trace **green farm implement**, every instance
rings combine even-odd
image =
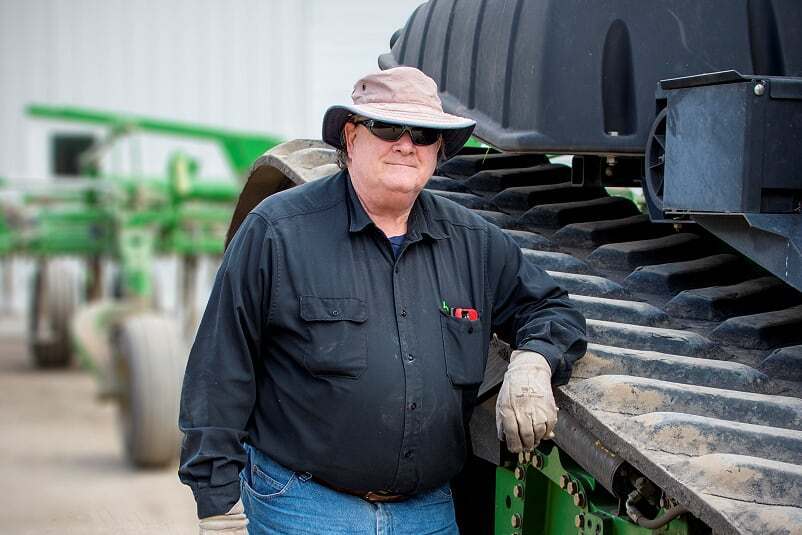
[[[36,105],[27,110],[33,117],[105,127],[106,136],[79,155],[80,178],[57,184],[45,192],[27,193],[25,203],[36,212],[33,222],[21,231],[15,250],[37,259],[29,311],[29,339],[33,364],[38,367],[67,366],[75,356],[98,376],[101,397],[119,402],[121,429],[128,459],[137,466],[161,466],[176,458],[180,436],[176,425],[181,381],[187,351],[185,341],[195,328],[196,285],[200,258],[222,255],[226,232],[243,177],[253,160],[277,143],[277,139],[264,135],[239,133],[159,120],[79,109]],[[234,175],[225,179],[201,178],[197,161],[182,152],[168,158],[166,177],[101,174],[102,159],[114,150],[121,139],[134,133],[169,135],[218,143]],[[155,303],[159,290],[153,262],[164,257],[179,261],[178,318],[159,310]],[[0,220],[0,253],[8,235]]]

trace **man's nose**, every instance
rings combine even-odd
[[[403,134],[395,144],[395,149],[404,154],[409,154],[414,152],[415,146],[408,131],[403,133]]]

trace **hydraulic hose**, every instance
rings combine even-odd
[[[631,519],[636,522],[639,526],[649,529],[657,529],[665,525],[675,518],[684,513],[687,512],[687,508],[682,505],[677,505],[669,509],[661,516],[651,519],[646,518],[637,508],[633,503],[636,492],[632,492],[628,497],[626,503],[626,510]]]

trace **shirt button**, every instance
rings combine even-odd
[[[331,310],[330,313],[331,316],[335,317],[339,315],[339,311],[335,309],[336,310]]]
[[[410,410],[415,410],[417,407],[416,403],[414,402],[410,404],[409,407]]]
[[[413,455],[413,450],[408,450],[404,453],[404,457],[408,459],[412,457]]]
[[[414,355],[410,354],[407,355],[407,360],[410,362],[414,361],[415,358]]]
[[[404,309],[403,308],[400,314],[402,317],[406,317],[407,315],[407,311]]]

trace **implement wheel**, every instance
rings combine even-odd
[[[132,464],[141,467],[152,467],[163,466],[173,461],[179,452],[180,434],[177,423],[182,379],[187,357],[177,325],[170,319],[151,313],[143,313],[126,319],[119,328],[116,339],[117,350],[116,369],[119,388],[120,427],[127,457]]]
[[[68,262],[63,260],[42,261],[37,264],[34,276],[34,284],[28,309],[28,336],[33,365],[37,368],[67,367],[71,362],[73,354],[70,337],[70,322],[81,300],[82,291],[80,277]]]

